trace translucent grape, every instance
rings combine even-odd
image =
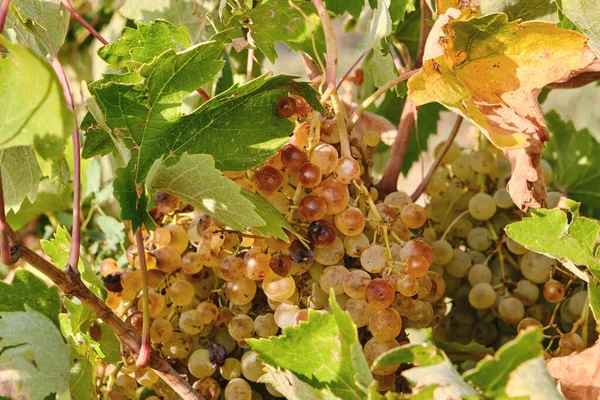
[[[369,366],[372,366],[373,362],[383,353],[397,347],[400,345],[398,341],[394,339],[388,340],[380,340],[376,338],[372,338],[364,345],[363,351],[366,359]],[[392,364],[385,366],[376,368],[372,370],[373,374],[378,375],[387,375],[395,372],[400,366],[400,364]]]
[[[328,178],[322,182],[313,189],[313,194],[322,198],[327,202],[327,214],[339,214],[349,205],[349,197],[348,186],[336,179],[332,178]]]
[[[416,255],[417,256],[412,256],[408,258],[406,268],[407,273],[412,276],[418,278],[427,274],[429,268],[429,264],[426,258],[422,256]]]
[[[466,154],[461,155],[452,162],[452,171],[455,176],[464,182],[469,180],[473,175],[473,170],[471,166],[471,156]]]
[[[520,332],[520,331],[525,330],[530,327],[533,327],[542,328],[542,326],[541,322],[533,318],[523,318],[519,323],[517,327],[517,331]]]
[[[371,281],[367,286],[365,294],[365,299],[368,304],[375,309],[382,309],[387,307],[391,304],[394,299],[395,293],[395,288],[388,282],[382,278],[376,278]]]
[[[282,172],[276,168],[271,166],[264,166],[257,169],[255,173],[253,178],[253,182],[256,186],[257,190],[264,196],[270,196],[274,195],[277,191],[282,186],[284,179]]]
[[[136,269],[137,270],[127,270],[121,273],[120,278],[122,289],[128,291],[135,293],[139,292],[142,288],[142,278],[140,270]]]
[[[296,288],[295,280],[291,276],[285,277],[281,277],[275,274],[270,274],[263,280],[262,287],[265,294],[268,298],[274,301],[281,302],[290,298],[293,294]]]
[[[149,330],[151,341],[154,343],[164,343],[170,340],[172,336],[173,332],[173,328],[170,322],[163,318],[160,318],[153,321],[150,327],[150,332]]]
[[[368,130],[363,136],[363,143],[367,146],[372,147],[376,147],[379,143],[381,139],[379,133],[375,131],[371,130]]]
[[[360,210],[353,208],[348,208],[341,213],[335,216],[334,221],[336,228],[343,234],[347,236],[353,236],[357,235],[363,231],[365,226],[365,219]]]
[[[433,262],[437,264],[444,265],[451,261],[454,255],[452,246],[445,240],[438,240],[433,242],[431,246],[433,253]]]
[[[278,325],[276,323],[274,318],[274,314],[270,313],[267,313],[262,315],[257,316],[254,321],[254,328],[258,336],[266,338],[276,335],[279,329]]]
[[[340,238],[336,236],[334,242],[329,246],[325,248],[319,248],[315,249],[314,257],[315,261],[323,265],[333,265],[339,262],[344,256],[345,251],[343,242]]]
[[[322,173],[320,168],[316,164],[310,163],[304,163],[300,168],[298,174],[298,180],[303,186],[308,188],[312,188],[316,186],[321,182],[322,178]]]
[[[257,353],[253,351],[247,351],[240,359],[243,377],[252,382],[257,382],[260,377],[264,374],[264,365],[258,357]]]
[[[469,293],[469,303],[475,308],[481,310],[489,308],[495,304],[497,295],[495,291],[489,283],[481,282],[472,287]]]
[[[386,250],[382,245],[373,244],[367,248],[363,251],[360,257],[361,264],[363,268],[367,271],[371,273],[377,273],[382,272],[387,262]]]
[[[336,295],[342,294],[344,291],[344,282],[345,278],[349,275],[349,271],[343,266],[338,265],[334,266],[331,266],[324,269],[320,279],[320,283],[321,289],[327,293],[332,289]]]
[[[366,271],[356,269],[349,272],[344,279],[343,284],[344,293],[346,293],[349,297],[357,299],[364,299],[367,285],[370,283],[371,279],[370,275]]]
[[[240,278],[244,276],[244,260],[241,258],[234,255],[227,255],[221,262],[219,270],[219,274],[221,278],[227,281],[233,281]]]
[[[408,204],[402,208],[400,216],[402,221],[404,225],[411,229],[419,228],[424,225],[427,219],[427,213],[425,209],[421,206],[417,204],[411,203],[413,204]]]
[[[286,254],[276,253],[271,258],[269,265],[272,271],[277,275],[281,277],[285,277],[290,275],[291,270],[292,266],[292,261],[290,257]]]
[[[308,195],[301,200],[298,205],[298,211],[300,218],[306,221],[315,221],[319,220],[325,216],[327,212],[327,202],[319,196],[313,195]]]
[[[112,258],[106,258],[101,261],[99,269],[101,274],[104,278],[110,274],[119,272],[120,269],[118,264],[116,260]]]
[[[320,220],[311,223],[307,230],[307,237],[310,243],[316,248],[325,248],[331,246],[337,237],[337,236],[334,224],[326,220]]]
[[[370,315],[368,326],[369,330],[374,337],[381,340],[389,340],[393,339],[400,334],[402,327],[402,320],[398,312],[392,308],[384,308],[386,309],[376,310]]]
[[[580,335],[574,332],[570,332],[565,334],[560,337],[559,342],[559,347],[562,357],[576,352],[584,351],[585,345]]]
[[[419,290],[419,283],[416,277],[409,275],[405,275],[401,277],[396,281],[396,290],[402,295],[407,297],[411,297],[417,294]]]
[[[276,325],[282,329],[291,326],[295,325],[295,317],[298,311],[299,311],[299,307],[295,305],[286,303],[285,302],[280,304],[277,308],[274,313],[274,318]]]
[[[525,254],[528,250],[523,246],[516,242],[512,239],[509,237],[507,237],[506,244],[507,247],[510,252],[517,255],[521,255]]]
[[[549,279],[544,285],[543,290],[543,295],[546,300],[552,303],[556,303],[564,299],[565,295],[565,289],[562,284],[558,281],[553,279]]]
[[[480,149],[471,154],[471,168],[476,172],[482,174],[487,174],[494,168],[495,164],[495,159],[492,153],[485,149]]]
[[[384,204],[394,207],[398,209],[401,209],[408,204],[412,203],[411,197],[407,193],[400,191],[390,192],[384,199]]]
[[[234,304],[239,305],[243,305],[248,304],[254,299],[257,289],[256,284],[254,281],[244,277],[239,278],[239,279],[229,282],[225,285],[225,292],[228,299]]]
[[[334,171],[337,165],[338,159],[338,153],[336,149],[332,145],[323,143],[316,146],[312,152],[310,156],[310,162],[318,166],[322,174],[326,175]]]
[[[229,322],[227,328],[229,333],[231,337],[237,341],[241,341],[248,337],[251,337],[254,332],[254,322],[252,318],[247,315],[243,314],[239,314],[234,316]]]
[[[220,368],[220,373],[223,378],[229,381],[238,377],[241,376],[241,365],[240,361],[235,358],[227,358],[224,363]]]
[[[199,312],[195,309],[191,309],[193,310],[188,310],[181,313],[179,319],[179,326],[182,331],[187,334],[192,336],[197,335],[204,329],[204,325],[201,321],[201,317]]]
[[[460,156],[462,151],[460,146],[454,143],[451,143],[449,148],[446,153],[442,159],[443,164],[450,164]],[[441,153],[447,142],[443,141],[436,146],[434,150],[434,155],[437,159]]]
[[[154,201],[155,206],[161,213],[165,214],[169,214],[173,212],[178,208],[179,204],[179,199],[175,196],[168,193],[159,191],[155,194]]]
[[[248,250],[244,256],[244,268],[243,272],[245,277],[249,279],[256,280],[261,280],[265,278],[270,269],[269,264],[271,258],[270,254],[263,252],[263,250],[259,248],[253,248]]]
[[[547,206],[549,209],[558,207],[559,201],[560,203],[560,198],[563,197],[563,194],[559,192],[553,191],[551,191],[547,193]]]
[[[191,351],[192,347],[191,338],[187,335],[181,332],[174,331],[172,334],[170,339],[164,343],[162,349],[165,354],[166,355],[171,358],[182,359],[188,356]]]
[[[421,256],[425,257],[428,263],[431,264],[433,263],[433,251],[429,245],[425,242],[417,239],[409,240],[402,249],[400,254],[402,261],[407,261],[409,257],[416,256]]]
[[[296,110],[297,106],[296,100],[291,96],[284,96],[277,100],[276,107],[276,112],[280,117],[285,118],[289,118],[296,114]]]
[[[588,293],[586,290],[583,290],[573,294],[570,299],[568,306],[567,311],[571,316],[575,320],[580,318],[587,303]]]
[[[173,272],[182,265],[182,259],[179,251],[175,247],[169,246],[164,246],[157,249],[155,253],[156,261],[157,268],[165,273],[169,273]]]
[[[329,144],[335,144],[340,142],[340,136],[336,120],[326,119],[321,122],[320,136],[322,141]]]
[[[346,253],[351,257],[355,258],[359,258],[364,250],[365,249],[370,246],[370,242],[367,236],[363,233],[359,233],[358,235],[354,236],[348,236],[344,238],[343,245]]]
[[[281,150],[281,160],[284,167],[289,169],[296,170],[300,168],[307,160],[306,153],[296,146],[292,144],[286,144]]]
[[[170,239],[169,245],[175,248],[181,254],[188,248],[189,240],[187,232],[182,226],[174,224],[170,224],[165,227],[169,230],[171,237],[171,241]]]
[[[187,281],[183,280],[178,280],[171,285],[168,292],[170,298],[176,305],[183,306],[190,304],[195,296],[195,293],[193,285]]]
[[[353,180],[359,178],[360,174],[360,168],[358,162],[354,158],[350,157],[341,157],[338,161],[334,174],[339,181],[345,184],[349,184]]]
[[[219,399],[221,393],[221,389],[219,383],[215,380],[209,377],[198,380],[193,383],[192,387],[203,397],[207,400],[215,400]]]
[[[224,390],[224,396],[225,400],[252,400],[252,390],[248,382],[241,378],[234,378],[228,382]]]

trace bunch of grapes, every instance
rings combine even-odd
[[[431,178],[426,189],[429,201],[426,207],[430,221],[424,231],[425,240],[433,250],[433,264],[430,269],[443,276],[446,286],[446,296],[452,299],[450,311],[435,334],[438,339],[466,344],[473,341],[496,349],[513,338],[521,330],[531,326],[542,327],[549,338],[546,343],[549,355],[564,355],[583,350],[586,343],[593,343],[594,329],[582,331],[587,315],[587,294],[583,281],[577,279],[555,260],[528,250],[505,235],[504,228],[509,223],[519,221],[524,215],[514,204],[505,187],[510,174],[510,164],[501,152],[484,148],[468,151],[453,143],[443,157],[442,162]],[[558,191],[550,191],[548,195],[549,208],[557,207],[561,195]],[[552,183],[552,171],[550,165],[542,161],[545,182],[549,187]],[[436,150],[437,155],[444,146],[443,142]]]
[[[287,96],[277,102],[276,111],[283,118],[290,118],[296,126],[287,144],[265,163],[251,170],[224,173],[242,188],[263,195],[289,222],[297,233],[288,232],[286,240],[262,236],[256,230],[236,231],[198,210],[194,210],[168,193],[156,193],[154,215],[159,227],[145,235],[145,254],[149,280],[150,335],[153,346],[208,399],[239,400],[281,396],[272,386],[255,383],[263,373],[263,365],[245,341],[249,338],[267,338],[280,334],[281,330],[307,320],[309,307],[322,313],[328,311],[328,295],[333,291],[340,306],[347,311],[358,328],[366,359],[371,363],[382,353],[405,342],[404,326],[420,328],[438,323],[445,313],[443,268],[433,263],[437,252],[421,238],[428,213],[404,192],[393,192],[380,201],[376,190],[366,186],[361,178],[365,173],[364,150],[376,146],[379,138],[370,131],[350,154],[342,154],[338,129],[335,121],[314,113],[303,99]],[[100,267],[109,294],[105,302],[139,332],[142,326],[142,282],[136,246],[127,249],[127,266],[123,270],[114,259],[104,259]],[[153,387],[157,394],[169,398],[169,391],[150,370],[124,365],[109,396],[114,399],[124,398],[145,387]],[[394,388],[399,364],[374,370],[381,392]]]

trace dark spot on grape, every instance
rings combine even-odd
[[[110,274],[105,277],[104,278],[103,282],[106,289],[111,292],[120,292],[124,289],[123,288],[121,284],[121,273],[119,272],[115,272]]]
[[[217,343],[213,343],[208,347],[209,352],[210,360],[214,368],[218,368],[224,365],[226,355],[226,351],[223,345]]]
[[[289,118],[296,113],[296,101],[293,97],[289,96],[284,96],[277,101],[276,106],[276,111],[279,116],[283,118]]]

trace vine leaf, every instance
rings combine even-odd
[[[471,121],[481,129],[495,146],[505,150],[513,168],[513,175],[508,185],[508,189],[517,206],[524,210],[530,207],[539,207],[545,205],[545,189],[539,163],[543,142],[549,139],[548,131],[536,99],[542,88],[550,83],[564,81],[592,62],[594,58],[593,52],[586,44],[586,37],[580,33],[559,28],[550,23],[536,21],[522,22],[509,22],[505,14],[493,14],[462,21],[460,10],[450,8],[447,13],[439,17],[426,44],[423,68],[408,81],[409,95],[417,105],[437,101]]]
[[[61,307],[60,297],[56,287],[49,287],[39,278],[29,271],[22,269],[16,269],[11,285],[0,281],[0,311],[4,312],[9,311],[24,311],[26,306],[44,315],[54,323],[58,328],[59,324],[59,315]]]
[[[0,123],[2,127],[2,133],[0,137],[0,149],[18,145],[32,145],[36,137],[54,136],[55,140],[62,145],[56,146],[60,151],[51,158],[57,158],[62,155],[66,137],[74,130],[74,121],[73,114],[66,106],[61,86],[56,75],[48,62],[29,49],[20,45],[11,43],[0,35],[0,43],[9,53],[0,58],[0,93],[5,93],[0,98]],[[30,79],[33,75],[37,79]]]
[[[49,318],[25,305],[27,312],[0,312],[0,367],[3,377],[3,383],[0,387],[0,396],[5,396],[11,398],[26,398],[30,400],[41,400],[53,393],[62,395],[69,392],[69,373],[70,365],[69,346],[65,343],[58,329]]]
[[[510,373],[505,392],[508,397],[513,398],[527,398],[531,400],[561,400],[565,398],[557,391],[556,385],[549,373],[544,361],[541,357],[537,357],[524,362]]]
[[[476,396],[477,392],[463,380],[452,364],[449,360],[430,365],[412,368],[401,373],[412,386],[416,386],[425,387],[433,385],[439,385],[435,392],[442,398],[460,398],[464,396]]]
[[[597,54],[600,54],[600,26],[597,24],[600,19],[600,5],[597,1],[583,0],[557,0],[557,4],[562,13],[584,33],[590,38],[590,46],[595,50]]]
[[[500,12],[507,14],[509,21],[520,20],[526,21],[531,20],[537,20],[557,14],[557,7],[553,0],[479,0],[481,11],[483,15]]]
[[[255,208],[254,207],[254,212],[260,216],[266,224],[253,227],[265,236],[272,235],[288,242],[289,238],[285,230],[295,234],[297,232],[293,227],[280,212],[276,209],[263,197],[258,194],[245,190],[241,190],[241,195],[251,202]]]
[[[308,383],[300,379],[293,373],[288,370],[277,369],[266,363],[265,368],[266,373],[260,378],[260,382],[265,383],[271,383],[287,400],[301,400],[305,399],[324,400],[341,400],[341,398],[333,394],[329,388],[323,388],[319,389],[315,388]]]
[[[577,275],[581,273],[575,265],[587,266],[596,279],[588,282],[588,289],[591,308],[596,319],[600,319],[600,289],[597,284],[600,277],[600,261],[594,254],[594,244],[600,232],[600,226],[597,221],[578,216],[579,203],[569,201],[571,216],[569,220],[566,210],[558,209],[548,210],[544,209],[532,210],[530,217],[524,218],[520,221],[508,225],[505,229],[509,237],[530,250],[540,253],[559,260]]]
[[[288,0],[270,0],[262,2],[245,15],[239,15],[233,22],[250,29],[250,35],[258,48],[271,62],[275,62],[277,55],[274,44],[279,41],[283,42],[295,51],[302,51],[315,60],[325,52],[325,40],[320,19],[312,2],[295,2],[297,7],[308,17],[308,21],[296,8],[290,7]],[[316,54],[313,45],[313,31],[315,40]],[[243,22],[248,18],[252,23]]]
[[[552,166],[554,181],[562,187],[572,199],[583,203],[587,214],[593,217],[600,217],[600,190],[600,160],[597,156],[600,151],[600,145],[587,128],[578,131],[571,122],[564,121],[554,110],[544,115],[552,137],[542,155]]]
[[[176,26],[162,20],[152,21],[149,25],[138,23],[136,29],[125,27],[121,33],[120,38],[116,41],[99,49],[98,54],[103,60],[107,62],[110,68],[115,69],[127,68],[128,70],[132,70],[141,67],[142,64],[149,63],[157,56],[168,50],[176,51],[191,46],[191,38],[187,30],[184,26]]]
[[[364,1],[360,0],[327,0],[325,5],[328,10],[340,16],[347,12],[355,18],[359,18],[362,10],[364,6]]]
[[[349,315],[338,306],[332,293],[329,298],[333,314],[319,312],[309,309],[308,323],[304,323],[284,329],[283,335],[269,339],[248,339],[248,344],[258,353],[261,360],[272,367],[290,371],[302,381],[308,383],[317,391],[328,390],[342,400],[367,399],[368,388],[374,381],[358,340],[357,331]],[[310,352],[302,352],[297,349],[310,349]]]
[[[506,385],[509,380],[510,374],[517,367],[527,361],[542,356],[543,352],[541,345],[543,334],[540,329],[528,329],[500,348],[494,357],[487,357],[480,361],[474,369],[465,373],[464,376],[465,381],[469,382],[479,389],[485,397],[496,398],[505,396]]]
[[[32,48],[39,55],[43,57],[50,56],[55,57],[65,40],[69,25],[70,15],[60,0],[39,0],[35,1],[25,0],[13,0],[10,5],[11,15],[11,23],[7,26],[14,30],[19,43],[25,44]]]
[[[445,361],[445,356],[432,345],[428,343],[421,343],[417,344],[408,344],[387,351],[380,355],[373,363],[372,369],[390,365],[397,364],[412,363],[419,366],[426,366],[438,364]]]
[[[37,192],[42,175],[41,171],[34,153],[31,147],[25,146],[16,146],[0,151],[0,165],[2,176],[5,206],[7,211],[12,209],[14,212],[18,212],[21,205],[26,197],[33,203],[37,196]]]

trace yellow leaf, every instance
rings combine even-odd
[[[425,55],[425,61],[420,72],[413,76],[408,82],[409,94],[416,105],[437,101],[468,119],[478,126],[498,148],[515,149],[525,147],[531,136],[545,142],[548,138],[548,131],[537,101],[537,96],[542,88],[550,83],[564,81],[593,61],[594,55],[586,43],[586,37],[580,33],[560,28],[550,23],[534,21],[521,23],[509,22],[505,14],[498,13],[462,21],[453,19],[461,15],[459,11],[451,8],[446,15],[440,16],[432,32],[442,32],[428,37]]]
[[[436,9],[438,15],[442,15],[446,13],[450,8],[460,9],[463,15],[473,16],[480,15],[480,8],[479,4],[477,0],[436,0]]]

